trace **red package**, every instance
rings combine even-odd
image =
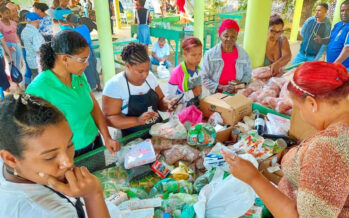
[[[162,163],[157,160],[157,161],[153,163],[151,169],[158,175],[163,179],[170,173],[170,170]]]

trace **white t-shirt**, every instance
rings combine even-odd
[[[104,89],[103,94],[104,95],[111,98],[120,99],[122,100],[122,113],[126,115],[128,113],[129,93],[127,85],[126,77],[125,76],[125,72],[122,72],[112,77],[107,83]],[[158,86],[158,82],[156,78],[153,74],[154,73],[149,72],[149,74],[146,80],[148,82],[144,82],[141,86],[135,86],[128,82],[129,86],[131,95],[142,95],[147,93],[150,89],[150,88],[154,90]]]
[[[9,182],[3,177],[3,162],[0,158],[0,218],[40,218],[63,218],[67,217],[72,218],[77,218],[77,213],[75,207],[65,199],[60,197],[54,192],[40,184],[24,184]],[[119,209],[110,202],[106,201],[111,217],[117,218],[121,217]],[[75,198],[69,198],[73,204],[77,203]],[[86,208],[84,207],[86,217],[87,217]]]

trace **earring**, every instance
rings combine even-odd
[[[315,109],[313,107],[312,112],[315,113]]]
[[[18,176],[18,174],[15,168],[13,174],[15,175],[13,176]]]

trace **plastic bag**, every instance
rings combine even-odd
[[[266,124],[267,128],[269,134],[276,135],[283,135],[287,136],[290,129],[290,120],[273,114],[268,113],[267,116],[267,120]]]
[[[202,122],[202,117],[203,117],[202,113],[196,106],[192,105],[184,109],[178,113],[178,117],[181,123],[184,123],[188,121],[192,123],[192,125],[195,125]]]
[[[187,131],[183,124],[180,122],[177,116],[172,116],[168,122],[166,123],[160,123],[154,124],[151,128],[149,133],[153,136],[158,136],[170,139],[185,139],[187,135]]]
[[[212,171],[207,171],[207,172],[196,179],[193,186],[196,193],[199,193],[204,186],[210,183],[214,175],[215,171],[216,170],[210,170]]]
[[[166,163],[171,165],[180,160],[184,160],[190,162],[190,163],[194,161],[199,158],[200,152],[197,150],[193,148],[186,145],[187,146],[179,145],[174,145],[172,148],[163,152],[164,155],[166,160]]]
[[[21,83],[23,79],[23,77],[20,71],[18,71],[20,70],[16,68],[12,62],[10,65],[10,72],[11,80],[16,83]]]
[[[218,112],[215,112],[209,117],[208,122],[209,124],[214,127],[219,124],[223,125],[221,124],[223,124],[223,120],[221,116]]]
[[[210,146],[214,145],[216,138],[216,132],[215,130],[210,124],[206,123],[199,123],[193,127],[192,126],[188,132],[188,136],[187,140],[188,144],[194,146],[203,145]]]
[[[262,67],[254,69],[252,72],[252,78],[255,79],[267,79],[271,77],[272,77],[271,70],[270,72],[270,67],[268,66],[264,67]]]
[[[174,144],[185,144],[186,142],[186,138],[184,139],[169,139],[157,136],[153,136],[151,140],[152,140],[153,146],[155,151],[158,152],[159,152],[170,149],[172,148]]]
[[[144,189],[136,187],[122,187],[120,190],[126,193],[127,193],[127,194],[130,199],[133,198],[146,199],[148,198],[148,194],[147,193]]]
[[[143,178],[152,173],[152,171],[149,164],[141,166],[139,166],[135,167],[131,169],[127,170],[126,171],[128,175],[128,182],[130,182],[134,180],[138,180]]]
[[[193,214],[190,212],[191,208],[190,207],[195,204],[198,200],[198,199],[197,195],[193,195],[184,193],[179,193],[175,194],[171,194],[168,199],[167,199],[163,201],[161,209],[165,212],[166,212],[170,213],[171,217],[174,218],[190,218],[191,216],[192,215],[186,216],[183,215]]]
[[[130,151],[126,154],[125,159],[124,165],[126,169],[128,169],[139,166],[154,162],[156,159],[155,151],[154,150],[150,139],[148,139],[134,146],[131,151]]]
[[[154,187],[150,190],[149,197],[153,198],[154,197],[161,197],[161,195],[164,199],[168,198],[169,194],[172,193],[183,193],[192,194],[193,192],[193,187],[192,183],[188,181],[182,180],[177,181],[177,180],[169,178],[167,178],[160,181],[154,185]]]
[[[143,139],[139,138],[138,138],[126,144],[126,145],[121,147],[120,151],[117,152],[116,157],[116,165],[119,166],[123,164],[124,164],[125,158],[128,152],[130,152],[135,146],[143,141]]]
[[[223,178],[224,173],[221,169],[217,169],[213,177],[212,181],[201,190],[199,196],[199,200],[194,206],[195,211],[198,218],[202,218],[207,217],[214,218],[239,217],[245,214],[253,205],[255,201],[256,195],[254,191],[250,186],[238,179],[230,175],[224,179]],[[250,161],[257,169],[258,165],[256,159],[252,156],[248,154],[244,155],[240,155],[240,157]]]

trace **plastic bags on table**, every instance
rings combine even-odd
[[[186,139],[187,133],[187,131],[183,124],[180,122],[177,116],[172,116],[168,122],[166,123],[158,123],[153,125],[150,130],[150,134],[153,136],[159,136],[164,138],[173,139]]]
[[[192,125],[195,125],[202,122],[202,113],[196,106],[192,105],[184,109],[178,113],[178,117],[181,123],[183,123],[183,124],[188,121],[192,123]]]
[[[199,158],[200,152],[194,148],[188,146],[178,145],[174,145],[172,148],[163,152],[164,155],[166,160],[166,163],[171,165],[180,160],[182,160],[190,162],[190,163],[194,161]]]
[[[188,132],[188,136],[187,140],[188,144],[194,146],[203,145],[210,146],[214,145],[216,138],[216,132],[215,130],[210,124],[206,123],[199,123],[193,127],[192,126]]]
[[[214,218],[228,218],[239,217],[245,214],[253,205],[255,201],[256,195],[254,191],[250,186],[243,182],[230,175],[223,180],[224,171],[220,169],[217,169],[212,181],[201,190],[199,196],[199,200],[194,206],[195,211],[198,218],[203,218],[207,217]],[[253,156],[248,154],[244,154],[239,156],[252,162],[257,169],[258,164]]]
[[[193,187],[192,183],[184,180],[180,180],[178,181],[174,179],[168,178],[167,178],[160,181],[154,185],[154,187],[150,190],[149,197],[159,197],[163,196],[164,199],[167,199],[171,193],[183,193],[192,194],[193,192]]]

